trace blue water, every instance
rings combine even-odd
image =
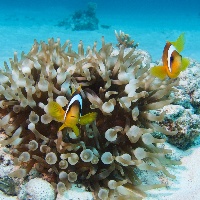
[[[59,37],[63,42],[69,38],[76,47],[80,39],[83,40],[85,45],[92,45],[95,40],[100,41],[103,34],[108,42],[112,42],[116,45],[116,39],[114,34],[114,30],[121,30],[131,35],[134,40],[139,43],[139,48],[146,50],[151,54],[153,61],[160,60],[163,48],[165,44],[166,40],[175,40],[181,32],[186,32],[186,43],[183,55],[200,61],[200,52],[199,48],[200,44],[200,1],[196,0],[171,1],[167,0],[120,0],[101,1],[99,0],[90,1],[84,0],[75,1],[63,0],[37,0],[33,1],[23,0],[8,0],[4,1],[0,0],[0,67],[4,61],[12,57],[14,51],[20,52],[24,50],[26,53],[30,49],[34,39],[47,41],[48,38],[55,37]],[[93,2],[97,4],[96,16],[99,20],[99,25],[109,25],[110,29],[104,29],[99,26],[99,29],[94,31],[78,31],[78,33],[64,27],[58,27],[56,24],[76,11],[86,9],[88,2]],[[77,40],[77,34],[81,36]]]

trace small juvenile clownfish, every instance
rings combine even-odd
[[[71,128],[77,137],[79,136],[80,132],[78,126],[77,128],[77,124],[84,125],[92,123],[96,118],[97,117],[97,113],[96,112],[92,112],[87,114],[83,116],[81,116],[82,106],[82,97],[80,92],[80,88],[74,92],[68,105],[66,111],[64,111],[62,107],[56,102],[52,101],[49,102],[47,106],[48,114],[49,114],[56,120],[63,123],[63,124],[59,129],[58,131],[60,131],[66,127]]]
[[[163,53],[162,59],[163,63],[163,66],[156,66],[151,68],[150,71],[152,75],[157,77],[161,79],[164,79],[166,76],[167,75],[171,78],[177,78],[181,71],[184,71],[188,66],[190,62],[189,61],[187,58],[181,58],[183,57],[179,54],[184,48],[185,39],[184,37],[184,33],[182,33],[175,42],[167,42],[164,48]]]

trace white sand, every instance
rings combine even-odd
[[[191,149],[187,152],[185,152],[189,154],[184,157],[183,156],[182,163],[183,161],[181,168],[183,168],[184,169],[180,171],[178,182],[174,183],[171,191],[172,195],[164,197],[163,200],[174,200],[174,199],[178,200],[182,200],[183,198],[189,200],[199,200],[200,198],[200,182],[199,180],[200,176],[200,172],[199,168],[200,164],[200,147],[196,147],[196,148]],[[178,190],[175,189],[177,188]]]
[[[145,199],[148,200],[181,200],[185,199],[190,200],[199,200],[200,198],[200,182],[199,180],[200,176],[200,172],[199,168],[200,164],[200,146],[195,147],[188,150],[184,152],[177,149],[170,145],[169,144],[170,148],[174,149],[175,154],[179,155],[183,158],[181,159],[182,163],[183,164],[177,167],[176,167],[169,170],[172,174],[176,175],[176,180],[170,181],[169,185],[171,186],[167,189],[165,188],[149,191],[149,197]]]

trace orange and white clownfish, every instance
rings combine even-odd
[[[81,134],[80,133],[78,126],[77,128],[77,124],[84,125],[92,123],[96,118],[97,117],[97,113],[96,112],[92,112],[85,115],[81,116],[82,106],[82,97],[80,92],[80,88],[73,93],[73,94],[67,106],[67,108],[65,112],[62,107],[56,102],[54,101],[50,101],[47,106],[47,108],[48,114],[52,116],[55,120],[63,123],[59,130],[60,131],[66,127],[71,128],[77,137]]]
[[[183,57],[179,54],[184,48],[185,39],[184,37],[184,33],[182,33],[175,42],[167,42],[164,48],[163,53],[162,59],[163,63],[163,66],[155,66],[150,69],[151,74],[161,79],[164,79],[166,76],[167,75],[171,78],[177,78],[181,71],[184,71],[188,66],[190,62],[189,61],[187,58],[181,58]]]

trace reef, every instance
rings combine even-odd
[[[190,65],[185,71],[180,74],[179,79],[180,77],[179,85],[175,87],[176,91],[173,93],[175,100],[172,105],[167,106],[163,109],[166,113],[165,120],[161,124],[169,128],[176,127],[178,133],[172,137],[168,135],[168,142],[183,150],[187,150],[194,145],[196,145],[196,141],[199,136],[200,128],[200,97],[200,64],[193,60],[190,60]]]
[[[14,58],[10,60],[10,67],[4,62],[5,70],[0,70],[0,126],[4,133],[0,142],[1,147],[10,152],[13,156],[14,165],[18,167],[8,174],[9,177],[22,179],[31,178],[30,174],[32,170],[36,170],[44,179],[48,181],[61,196],[70,188],[72,183],[83,184],[88,190],[93,192],[96,199],[114,199],[117,195],[118,199],[142,199],[146,197],[146,190],[167,186],[154,177],[155,185],[149,185],[141,181],[138,175],[140,171],[144,170],[158,172],[162,172],[164,176],[174,179],[175,175],[168,173],[167,166],[182,164],[177,160],[169,159],[169,154],[173,151],[164,148],[165,139],[155,137],[157,132],[167,135],[175,135],[178,131],[166,129],[157,123],[165,119],[165,111],[155,115],[155,111],[171,104],[175,100],[170,94],[179,83],[179,78],[160,80],[149,73],[150,59],[141,51],[136,51],[135,47],[129,48],[120,44],[120,49],[116,50],[111,43],[106,43],[103,36],[101,48],[97,51],[97,42],[91,47],[84,49],[82,41],[78,44],[78,52],[73,51],[69,39],[62,46],[59,40],[49,39],[48,43],[35,41],[29,53],[22,53],[19,60],[17,53],[14,54]],[[48,112],[47,106],[50,101],[57,101],[65,110],[73,91],[80,87],[83,100],[83,114],[94,110],[97,114],[97,119],[91,124],[79,125],[80,136],[76,137],[70,128],[66,128],[61,131],[57,131],[62,123],[54,119]]]
[[[63,20],[58,23],[58,26],[65,26],[66,28],[70,28],[74,31],[87,30],[91,31],[93,30],[97,30],[98,28],[99,21],[97,17],[96,16],[96,10],[97,4],[95,3],[90,2],[89,4],[88,2],[87,9],[85,10],[81,10],[75,11],[72,15],[67,18]]]

